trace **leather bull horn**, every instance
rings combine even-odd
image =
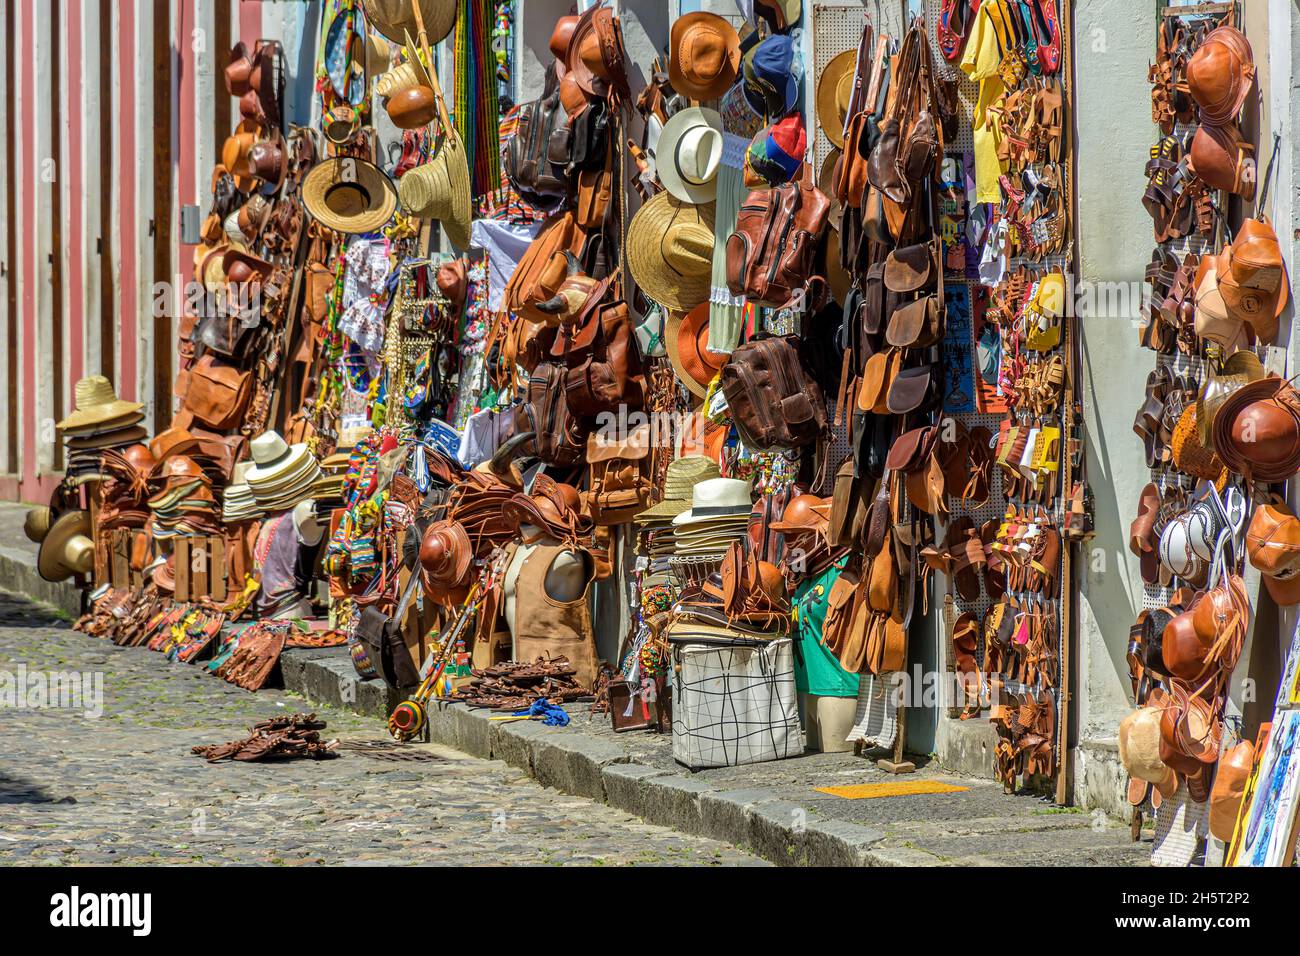
[[[581,303],[572,301],[573,295],[567,296],[561,291],[551,298],[539,303],[534,307],[540,312],[550,315],[560,315],[574,310],[580,307]],[[563,250],[566,258],[566,279],[582,273],[581,264],[571,251]]]

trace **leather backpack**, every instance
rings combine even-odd
[[[592,433],[587,442],[586,460],[590,470],[590,489],[583,494],[583,512],[598,526],[612,526],[627,523],[648,505],[651,491],[648,469],[651,446],[651,426],[646,423],[632,430],[625,439],[607,439],[598,433]]]
[[[573,415],[567,403],[564,385],[566,370],[562,364],[544,361],[534,369],[528,381],[527,401],[524,407],[530,429],[534,433],[535,451],[538,458],[547,464],[559,467],[571,467],[580,463],[585,459],[587,430],[583,423]]]
[[[830,199],[807,180],[806,168],[802,181],[750,192],[740,208],[736,229],[726,241],[726,274],[728,287],[732,293],[760,306],[779,308],[788,304],[798,291],[808,286],[829,221]]]
[[[570,190],[567,163],[555,164],[552,143],[568,141],[568,116],[560,100],[555,62],[547,70],[543,95],[538,99],[524,103],[518,108],[516,129],[507,144],[504,156],[504,172],[510,183],[526,202],[543,209],[557,209],[567,200]]]
[[[829,431],[826,402],[821,388],[808,370],[802,355],[803,342],[796,336],[760,338],[738,347],[722,370],[721,385],[737,429],[746,446],[754,451],[772,451],[804,447],[825,438]]]
[[[574,213],[570,210],[552,218],[531,242],[520,259],[505,289],[504,304],[506,309],[529,322],[554,325],[554,317],[537,309],[537,305],[553,298],[569,274],[567,252],[576,256],[581,253],[588,235],[577,223]]]
[[[632,330],[627,303],[620,298],[598,304],[587,312],[584,323],[576,327],[561,327],[550,350],[552,358],[563,362],[565,367],[564,390],[567,403],[573,414],[592,418],[604,412],[616,412],[622,405],[634,410],[644,405],[644,378],[640,357],[632,341]]]

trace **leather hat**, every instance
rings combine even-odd
[[[714,13],[696,11],[680,17],[673,23],[670,34],[669,77],[673,90],[691,99],[702,101],[718,99],[736,80],[740,64],[740,39],[735,29],[726,20]]]
[[[243,97],[251,88],[250,81],[253,65],[247,46],[243,41],[239,41],[230,51],[227,64],[224,70],[224,81],[228,94],[233,97]]]
[[[710,304],[705,302],[693,309],[683,317],[679,312],[671,314],[665,326],[665,342],[672,366],[677,376],[694,395],[704,397],[710,384],[728,360],[728,354],[712,352],[708,349]]]
[[[1252,351],[1241,350],[1231,354],[1224,362],[1221,370],[1217,371],[1210,365],[1199,392],[1196,405],[1196,417],[1199,441],[1202,446],[1213,449],[1213,422],[1227,397],[1246,383],[1264,378],[1266,373],[1257,355]]]
[[[240,236],[249,242],[256,241],[264,230],[273,210],[273,203],[263,194],[254,194],[238,210],[235,217],[235,225]]]
[[[559,18],[556,23],[549,41],[549,49],[561,65],[565,62],[572,39],[580,18],[576,15],[567,15]]]
[[[1186,67],[1186,78],[1190,93],[1200,107],[1200,122],[1205,125],[1220,126],[1230,123],[1236,119],[1249,94],[1256,73],[1250,41],[1239,30],[1230,26],[1222,26],[1209,33],[1199,45]]]
[[[447,593],[463,585],[466,581],[473,555],[473,548],[466,529],[459,522],[448,520],[430,522],[421,541],[419,559],[429,586],[434,593]]]
[[[274,267],[270,262],[239,249],[231,249],[223,256],[222,265],[228,284],[240,284],[250,282],[255,282],[268,276]]]
[[[1279,482],[1287,480],[1300,470],[1300,394],[1286,381],[1276,376],[1269,376],[1242,386],[1225,399],[1213,422],[1213,439],[1215,450],[1229,468],[1256,481]]]
[[[1217,258],[1217,274],[1219,292],[1229,313],[1252,327],[1258,342],[1271,345],[1277,338],[1278,320],[1289,300],[1289,280],[1277,235],[1268,219],[1246,219],[1233,242]]]
[[[502,505],[502,513],[507,522],[516,528],[527,524],[544,530],[561,539],[590,532],[591,520],[580,514],[581,498],[579,491],[571,485],[556,482],[545,475],[537,475],[529,494],[517,493]]]
[[[287,175],[288,165],[288,149],[283,137],[277,133],[273,138],[256,142],[248,152],[247,163],[252,175],[265,182],[264,191],[271,192],[277,191]]]
[[[628,59],[623,43],[621,26],[614,16],[612,8],[602,1],[581,14],[575,27],[567,50],[565,66],[568,72],[572,73],[579,87],[589,95],[604,97],[616,92],[625,102],[630,96],[626,67]]]
[[[816,532],[824,534],[829,530],[831,500],[806,494],[793,497],[785,508],[779,521],[774,522],[769,526],[772,531],[789,535]]]
[[[559,91],[561,104],[570,118],[576,118],[588,106],[588,95],[582,90],[573,74],[565,72],[559,81]]]
[[[857,49],[851,49],[836,55],[827,65],[818,79],[815,98],[818,123],[832,145],[839,149],[844,147],[844,130],[857,68]]]
[[[1260,504],[1256,509],[1247,532],[1247,553],[1251,565],[1261,572],[1266,587],[1278,606],[1289,606],[1300,604],[1300,522],[1285,504]]]
[[[1232,840],[1247,784],[1255,762],[1255,746],[1249,741],[1243,740],[1222,755],[1219,762],[1210,796],[1209,829],[1212,835],[1226,843]]]
[[[444,262],[438,269],[436,276],[436,283],[441,293],[455,306],[459,308],[465,304],[467,289],[467,273],[464,260],[458,257]]]
[[[1257,175],[1256,162],[1253,156],[1253,147],[1242,136],[1235,124],[1224,126],[1201,125],[1194,136],[1190,153],[1190,163],[1195,173],[1211,188],[1230,192],[1251,201],[1255,196]]]
[[[1163,762],[1160,755],[1160,729],[1161,711],[1154,707],[1142,707],[1129,714],[1119,725],[1118,742],[1119,755],[1122,764],[1132,777],[1154,785],[1162,797],[1170,798],[1179,790],[1177,773]]]
[[[1204,256],[1198,269],[1199,282],[1196,287],[1194,328],[1197,336],[1219,344],[1228,352],[1244,348],[1248,343],[1243,321],[1228,310],[1218,282],[1219,262],[1218,257]]]

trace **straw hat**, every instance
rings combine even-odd
[[[62,431],[81,429],[128,417],[143,410],[143,404],[130,402],[118,398],[109,379],[100,375],[86,376],[77,382],[74,390],[76,410],[55,426]]]
[[[693,487],[701,482],[721,477],[718,463],[704,456],[694,455],[676,458],[668,465],[664,486],[664,497],[661,502],[637,514],[633,520],[639,525],[673,518],[690,508]]]
[[[380,168],[364,160],[351,157],[335,157],[322,162],[312,168],[303,181],[301,189],[303,202],[311,216],[328,228],[338,232],[358,234],[378,231],[391,219],[397,204],[396,192],[390,179]]]
[[[721,117],[715,110],[693,107],[678,111],[667,122],[661,131],[656,149],[656,168],[660,181],[668,192],[676,198],[687,203],[705,203],[714,201],[717,194],[716,179],[722,156],[724,137]]]
[[[406,172],[399,181],[399,193],[403,211],[412,217],[439,221],[452,244],[463,251],[469,248],[469,231],[472,213],[468,163],[465,147],[456,131],[449,128],[436,155],[429,161]]]
[[[710,384],[728,360],[728,354],[708,351],[710,303],[704,302],[685,315],[674,313],[666,321],[664,336],[669,358],[676,375],[692,393],[701,398],[705,397]]]
[[[711,203],[694,205],[680,201],[666,191],[657,195],[639,209],[628,227],[627,244],[628,265],[634,280],[648,298],[669,309],[687,312],[708,299],[710,294],[714,238],[715,205]]]
[[[740,63],[740,38],[731,24],[717,14],[697,11],[681,16],[673,23],[670,33],[669,79],[675,91],[692,99],[703,101],[716,99],[729,89],[737,77]]]
[[[362,0],[362,8],[370,25],[386,38],[395,42],[402,42],[406,33],[417,36],[418,26],[412,7],[412,0]],[[431,48],[449,35],[455,23],[457,8],[456,0],[418,0],[420,12],[425,26],[428,44]]]
[[[818,122],[830,142],[837,148],[842,149],[844,145],[844,126],[855,77],[857,58],[857,49],[851,49],[838,54],[827,64],[818,81],[815,97]]]
[[[38,571],[43,580],[54,582],[66,580],[76,574],[88,574],[94,567],[94,547],[90,514],[86,511],[70,511],[60,516],[49,529],[41,543],[38,555]]]
[[[53,513],[51,508],[47,506],[39,506],[28,510],[24,522],[24,533],[29,540],[36,543],[42,542],[49,532],[53,519]]]

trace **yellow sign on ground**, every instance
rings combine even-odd
[[[816,788],[817,792],[825,793],[849,799],[867,799],[902,796],[964,792],[970,788],[934,781],[910,781],[887,782]]]

